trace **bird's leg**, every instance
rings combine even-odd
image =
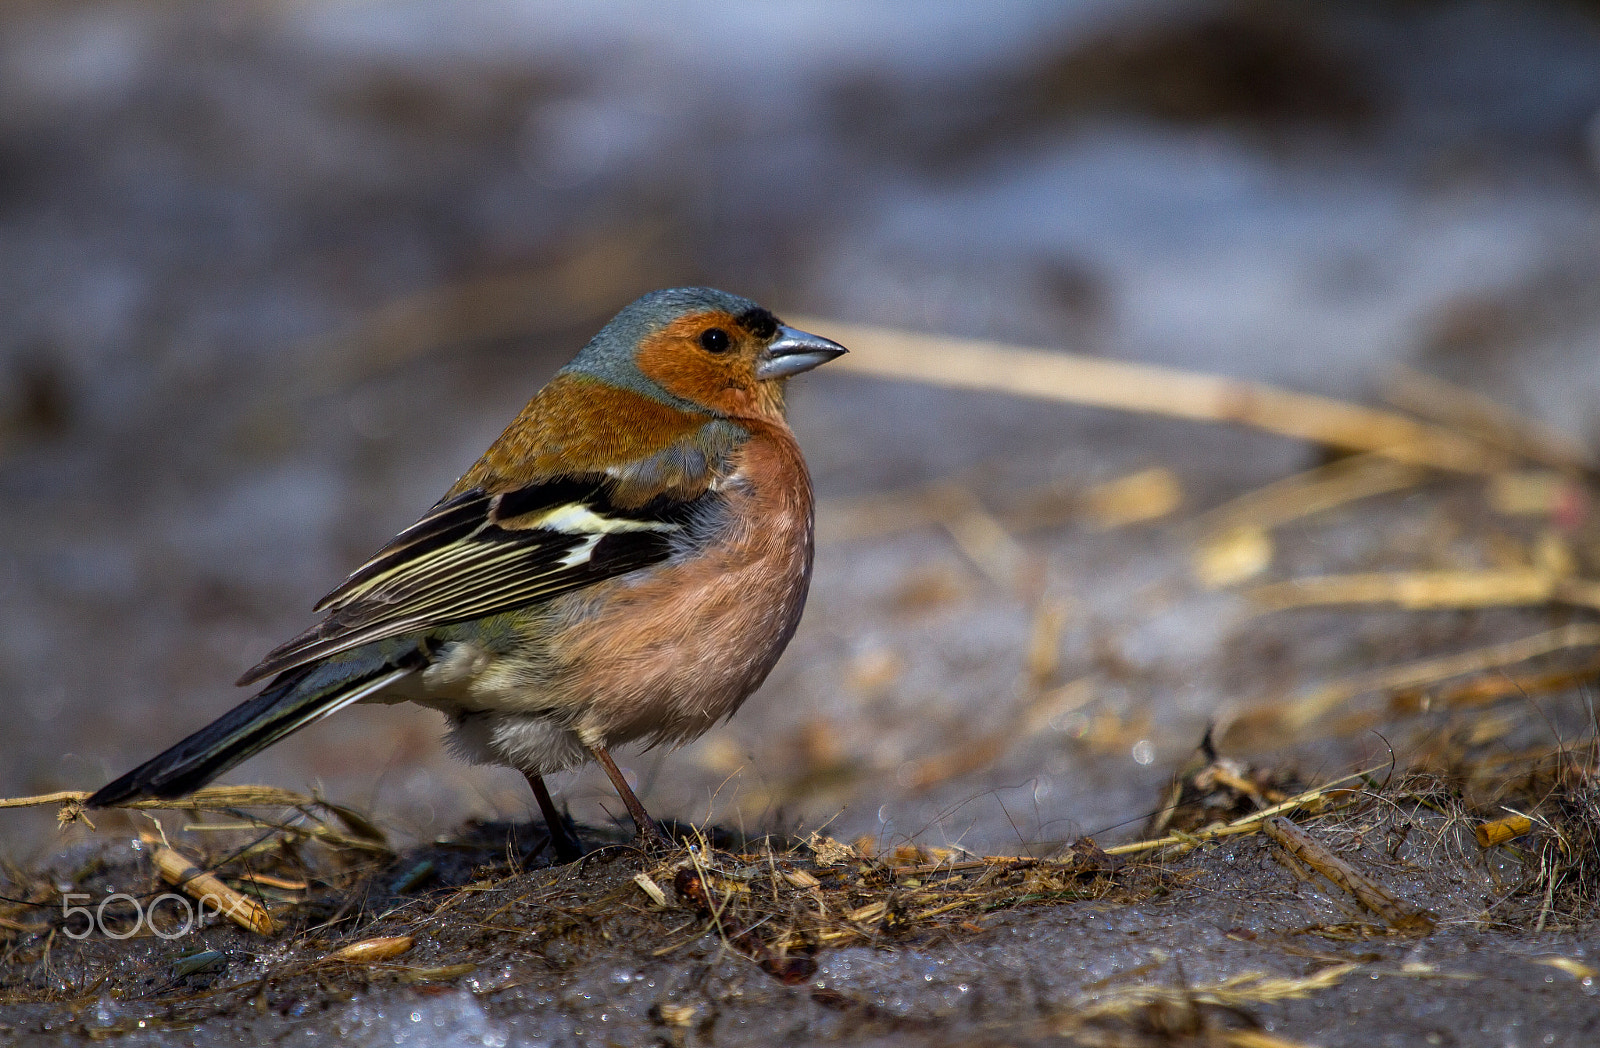
[[[557,809],[541,775],[525,772],[525,777],[538,803],[546,824],[554,854],[558,862],[564,864],[573,862],[582,857],[582,850],[578,842],[569,832],[564,819]]]
[[[605,770],[626,807],[635,824],[638,837],[672,846],[674,842],[660,828],[641,803],[606,749],[599,745],[590,745],[590,752]]]

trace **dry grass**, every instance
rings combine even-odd
[[[854,351],[833,366],[863,374],[1211,422],[1242,425],[1351,452],[1371,452],[1405,463],[1474,474],[1502,471],[1533,450],[1544,460],[1558,456],[1564,467],[1582,471],[1590,466],[1583,449],[1534,436],[1534,427],[1516,424],[1506,411],[1492,419],[1452,411],[1443,426],[1405,413],[1372,408],[1227,377],[1079,355],[799,317],[796,322],[841,341]],[[1428,392],[1451,388],[1435,379]]]

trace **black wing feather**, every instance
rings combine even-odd
[[[321,623],[277,648],[239,680],[246,684],[326,656],[387,637],[525,607],[660,562],[672,554],[673,538],[720,496],[711,491],[689,500],[659,497],[641,507],[622,508],[612,503],[606,478],[564,478],[496,495],[471,490],[444,501],[400,534],[316,606],[329,613]]]
[[[401,564],[416,552],[436,548],[465,537],[482,525],[489,510],[490,497],[482,491],[472,490],[442,501],[436,505],[421,519],[401,532],[335,590],[324,597],[314,606],[313,611],[321,611],[336,602],[342,594]]]

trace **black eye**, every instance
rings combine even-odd
[[[699,341],[703,348],[709,352],[719,354],[727,351],[731,343],[728,333],[722,329],[713,327],[708,329],[701,334]]]

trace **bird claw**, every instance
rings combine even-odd
[[[679,849],[680,843],[663,830],[652,818],[638,827],[634,840],[634,846],[649,856],[662,856]]]

